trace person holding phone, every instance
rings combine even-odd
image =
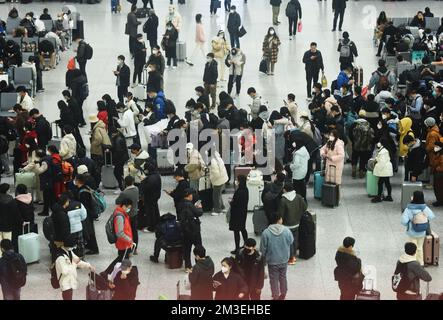
[[[221,262],[221,271],[215,274],[213,278],[213,283],[214,291],[216,292],[215,296],[215,300],[238,300],[245,299],[248,289],[247,285],[240,274],[236,270],[236,265],[233,258],[229,257],[225,257]]]

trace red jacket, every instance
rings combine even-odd
[[[117,249],[120,250],[125,250],[131,247],[133,240],[132,227],[131,229],[130,219],[128,215],[123,209],[121,206],[117,206],[113,214],[114,216],[114,229],[116,233],[117,239],[116,244],[115,244]],[[124,219],[123,231],[124,235],[119,233],[122,230],[119,230],[116,217],[118,212],[120,214],[117,216],[123,215]]]
[[[67,190],[63,181],[54,181],[53,184],[53,189],[56,199],[58,199],[62,193],[63,193]],[[53,154],[51,155],[53,163],[61,168],[62,160],[59,154]]]

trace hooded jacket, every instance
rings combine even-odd
[[[192,149],[190,152],[188,149],[188,162],[185,166],[185,170],[188,174],[189,179],[192,180],[198,180],[201,176],[202,178],[205,166],[205,165],[204,161],[200,153],[197,149]]]
[[[336,253],[335,259],[337,266],[334,271],[335,280],[339,282],[339,288],[348,287],[346,288],[353,287],[357,290],[359,290],[362,288],[361,265],[361,260],[357,257],[355,253],[352,249],[341,246],[338,249]]]
[[[212,157],[210,165],[210,179],[213,186],[221,186],[225,184],[229,179],[225,165],[225,164],[219,153],[216,150],[214,153],[214,157]]]
[[[107,146],[111,146],[111,142],[109,137],[106,131],[106,127],[104,123],[100,119],[94,126],[92,131],[91,138],[91,147],[90,149],[91,155],[102,156],[103,156],[103,150],[102,146],[106,145]]]
[[[26,222],[33,222],[34,220],[34,209],[31,192],[26,194],[20,194],[16,196],[15,200],[22,220]]]
[[[87,215],[87,213],[86,208],[85,208],[81,202],[71,200],[68,208],[67,209],[67,214],[69,219],[70,227],[70,232],[71,234],[79,232],[83,230],[82,221],[86,220]]]
[[[253,292],[257,289],[262,289],[264,285],[265,271],[265,262],[263,257],[257,249],[251,256],[247,254],[243,247],[239,252],[236,258],[238,266],[245,281],[249,288],[249,292]]]
[[[409,203],[403,213],[401,219],[401,224],[407,227],[406,231],[409,237],[416,238],[424,238],[426,235],[426,231],[420,232],[415,231],[412,226],[412,221],[415,215],[421,212],[424,212],[428,218],[428,222],[435,218],[435,214],[429,208],[426,204],[419,204]]]
[[[426,166],[425,158],[427,157],[427,153],[419,139],[416,139],[415,144],[409,148],[405,162],[405,167],[413,176],[418,177],[422,173]]]
[[[435,161],[436,155],[434,151],[434,147],[436,142],[440,141],[442,137],[439,131],[439,127],[436,125],[432,126],[434,127],[429,128],[427,132],[425,148],[428,154],[429,158],[429,162],[432,168]]]
[[[376,163],[373,172],[374,176],[379,177],[392,177],[393,175],[393,168],[388,149],[381,147],[377,152],[376,158]]]
[[[61,156],[63,160],[66,160],[71,158],[76,154],[76,150],[77,146],[76,140],[73,134],[67,134],[62,138],[61,142],[59,155]]]
[[[212,39],[211,43],[212,47],[212,53],[214,53],[214,57],[217,59],[222,59],[229,53],[230,49],[228,42],[224,37],[219,37],[217,36]]]
[[[290,247],[294,240],[292,233],[286,226],[279,224],[271,224],[268,228],[263,231],[261,238],[260,246],[260,250],[268,265],[276,265],[285,264],[288,262],[289,258]]]
[[[400,120],[399,131],[400,135],[399,144],[399,156],[403,157],[407,155],[408,151],[408,146],[403,143],[403,141],[404,137],[408,134],[414,137],[414,134],[411,129],[412,125],[412,121],[410,117],[406,117]]]
[[[401,264],[407,264],[406,274],[409,281],[410,285],[407,291],[415,293],[420,293],[420,280],[427,282],[432,281],[432,277],[420,264],[417,260],[415,255],[412,256],[405,253],[399,258],[397,263],[397,267]]]
[[[136,128],[135,127],[134,114],[132,110],[130,108],[126,107],[123,113],[121,118],[117,121],[121,128],[124,136],[125,136],[125,138],[135,137],[137,134]]]
[[[307,209],[307,205],[304,199],[294,191],[283,193],[278,210],[278,214],[283,218],[283,225],[284,225],[291,229],[299,227],[300,221],[303,214]]]
[[[291,165],[290,163],[290,168],[292,172],[292,179],[295,180],[300,180],[305,178],[308,171],[308,162],[310,158],[309,152],[308,151],[305,146],[304,146],[297,150],[293,153],[293,159]]]
[[[62,247],[59,249],[60,253],[55,262],[56,273],[59,280],[60,286],[61,291],[65,291],[70,289],[74,290],[78,288],[77,272],[77,268],[81,268],[84,269],[92,267],[90,264],[81,260],[72,250],[69,252]]]
[[[208,256],[203,259],[197,260],[195,265],[193,267],[192,273],[189,273],[189,279],[191,286],[191,300],[213,300],[213,283],[212,279],[214,272],[214,264],[211,258]]]

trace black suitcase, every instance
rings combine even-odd
[[[299,232],[299,242],[298,240],[299,248],[299,258],[304,259],[308,259],[315,255],[316,251],[316,224],[314,216],[310,212],[306,211],[302,216],[300,221]]]
[[[322,186],[322,204],[323,206],[334,207],[339,205],[339,187],[336,183],[330,182],[331,180],[330,178],[328,183],[326,180]],[[334,168],[334,181],[336,181],[336,167],[331,165],[329,169]],[[331,170],[329,170],[329,175],[331,175]]]
[[[77,28],[72,30],[72,38],[74,39],[79,38],[84,39],[84,27],[83,20],[77,20]]]
[[[213,189],[211,188],[208,189],[199,191],[198,194],[199,198],[201,202],[203,212],[211,212],[213,208]]]
[[[255,206],[253,209],[253,216],[252,218],[254,230],[255,235],[259,235],[267,228],[269,224],[264,207],[260,206]]]

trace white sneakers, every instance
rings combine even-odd
[[[212,211],[211,216],[218,216],[221,214],[214,212],[213,213]]]

